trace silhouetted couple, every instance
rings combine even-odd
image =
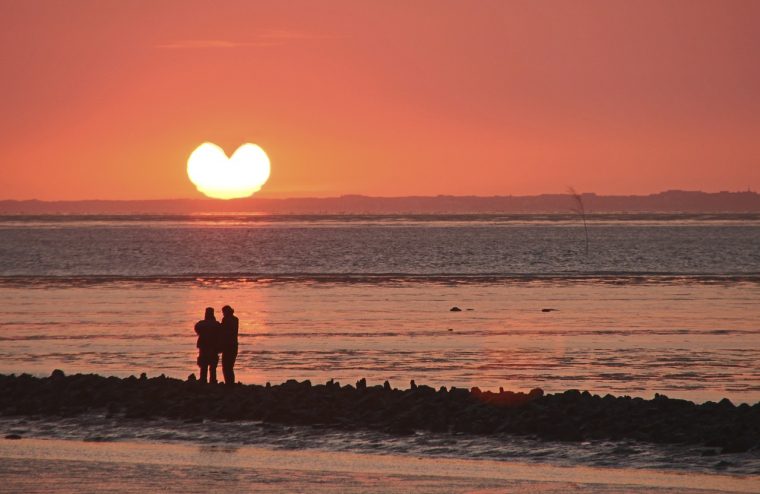
[[[219,354],[222,354],[222,367],[225,384],[235,384],[234,366],[238,351],[238,335],[239,321],[231,307],[227,305],[222,308],[223,317],[221,323],[216,320],[213,307],[206,308],[204,319],[195,324],[195,331],[198,335],[197,346],[199,353],[197,361],[200,371],[200,382],[217,383],[216,371],[219,361]]]

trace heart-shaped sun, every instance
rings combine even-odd
[[[187,167],[188,177],[198,190],[210,198],[228,199],[248,197],[261,189],[268,179],[270,174],[270,162],[268,156],[262,148],[254,144],[248,143],[242,145],[228,158],[223,149],[215,144],[206,142],[196,148],[188,158]]]

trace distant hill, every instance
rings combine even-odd
[[[105,200],[67,201],[10,200],[0,201],[0,214],[123,214],[156,213],[173,214],[235,212],[247,212],[304,214],[377,213],[531,213],[568,212],[576,205],[569,194],[544,194],[532,196],[437,196],[377,197],[350,195],[331,198],[289,198],[283,199],[253,198],[224,201],[209,199],[180,199],[127,201]],[[704,192],[673,190],[650,195],[628,196],[604,196],[591,193],[583,194],[582,199],[587,212],[760,212],[760,194],[749,191],[708,193]]]

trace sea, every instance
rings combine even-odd
[[[658,394],[700,402],[728,399],[736,404],[760,402],[760,214],[589,214],[585,223],[575,214],[369,215],[276,215],[242,213],[181,215],[0,215],[0,373],[46,376],[53,371],[121,376],[159,374],[184,379],[197,371],[194,326],[207,307],[232,306],[240,320],[240,349],[235,373],[242,383],[278,383],[290,379],[351,384],[360,379],[405,389],[412,380],[421,385],[526,391],[538,387],[549,393],[573,389],[650,398]],[[374,433],[325,432],[255,423],[237,424],[115,423],[113,419],[95,415],[85,419],[2,418],[0,427],[35,437],[78,440],[245,444],[264,447],[507,461],[514,460],[562,465],[657,469],[741,475],[760,475],[760,452],[714,456],[697,447],[618,443],[553,444],[524,438],[490,438],[426,434],[400,438]]]

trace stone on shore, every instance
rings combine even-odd
[[[344,387],[334,380],[314,385],[309,381],[289,380],[282,384],[221,386],[200,383],[191,376],[185,381],[164,377],[132,376],[124,379],[80,374],[67,376],[59,369],[46,379],[25,375],[0,375],[0,415],[68,417],[97,411],[110,416],[146,420],[161,417],[195,423],[204,420],[259,420],[273,423],[332,427],[346,430],[361,429],[379,430],[394,434],[410,434],[416,431],[523,435],[547,440],[574,441],[627,439],[656,443],[679,443],[703,445],[707,454],[740,453],[760,448],[760,403],[735,405],[728,400],[699,404],[658,395],[653,399],[593,395],[585,391],[569,390],[562,393],[546,394],[539,387],[524,393],[501,389],[497,392],[451,387],[437,389],[411,381],[409,390],[393,389],[389,382],[369,386],[365,378]]]

